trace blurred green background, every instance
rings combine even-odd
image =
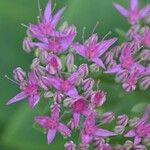
[[[55,141],[49,146],[47,145],[46,136],[31,127],[34,122],[34,116],[38,113],[36,109],[32,110],[29,108],[26,100],[16,104],[17,105],[6,106],[5,103],[19,91],[18,86],[12,83],[3,77],[6,75],[12,77],[12,72],[14,68],[19,66],[23,68],[28,71],[33,58],[33,54],[29,54],[25,53],[22,49],[22,41],[25,35],[26,29],[21,25],[22,23],[27,24],[30,22],[36,22],[36,18],[38,14],[37,4],[37,0],[0,0],[0,68],[0,150],[63,150],[63,140],[62,136],[57,135]],[[115,28],[121,28],[124,30],[128,29],[129,26],[126,20],[113,8],[112,4],[112,0],[54,0],[53,2],[57,4],[55,9],[58,9],[64,6],[67,6],[64,16],[63,20],[67,20],[70,24],[72,23],[76,25],[78,29],[78,36],[76,40],[81,40],[81,36],[82,30],[84,26],[87,28],[85,32],[85,37],[88,37],[92,31],[97,21],[101,22],[96,30],[96,31],[101,39],[104,35],[110,31],[112,31],[114,36],[118,36],[115,32]],[[141,114],[145,106],[150,100],[150,91],[141,91],[137,90],[131,93],[125,93],[119,84],[115,84],[113,76],[100,76],[101,83],[101,87],[108,92],[107,101],[103,109],[109,111],[113,111],[119,114],[126,113],[133,117],[136,113]],[[141,110],[134,112],[131,111],[134,105],[137,104],[141,107]],[[117,0],[115,1],[127,6],[127,0]],[[44,9],[47,0],[41,0]],[[142,3],[147,1],[141,0]]]

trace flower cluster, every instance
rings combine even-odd
[[[43,108],[44,115],[42,113],[35,117],[35,123],[45,129],[47,133],[47,141],[49,145],[55,139],[56,133],[60,133],[69,140],[65,145],[65,150],[86,150],[91,147],[98,150],[110,150],[114,149],[119,150],[127,150],[131,149],[142,150],[147,149],[146,145],[149,144],[150,138],[150,123],[148,122],[148,118],[150,111],[150,106],[148,106],[142,118],[136,118],[130,119],[125,114],[117,116],[112,112],[105,112],[104,114],[102,107],[106,100],[107,93],[99,88],[99,81],[92,76],[93,71],[105,70],[105,73],[110,74],[115,73],[117,77],[117,80],[121,82],[123,87],[127,91],[131,91],[135,90],[137,82],[140,80],[140,85],[145,89],[149,87],[150,83],[149,68],[148,64],[150,60],[148,56],[150,56],[149,50],[145,49],[150,47],[150,30],[147,26],[143,29],[140,25],[141,19],[148,19],[148,13],[150,10],[150,4],[141,10],[138,9],[138,0],[131,0],[130,8],[128,10],[118,4],[113,4],[128,20],[132,26],[127,35],[127,41],[120,46],[117,46],[108,51],[118,38],[104,39],[98,42],[98,36],[96,33],[91,35],[83,44],[75,43],[74,40],[77,34],[76,27],[65,22],[59,29],[58,24],[64,12],[65,8],[61,9],[53,15],[51,0],[49,0],[47,5],[43,14],[40,12],[39,20],[37,24],[29,24],[27,31],[27,35],[23,42],[23,49],[28,52],[35,51],[35,57],[31,65],[31,70],[27,75],[23,69],[19,67],[14,70],[14,78],[19,85],[21,92],[7,102],[8,105],[15,103],[27,98],[31,108],[35,108],[45,101],[47,109]],[[134,142],[127,140],[123,145],[115,145],[111,140],[112,138],[121,135],[126,138],[133,138]],[[78,130],[80,142],[77,146],[72,136],[72,133]],[[77,61],[80,56],[88,60],[77,66]],[[113,122],[116,127],[106,129],[106,124],[109,124]],[[51,116],[47,115],[51,111]]]
[[[149,15],[150,9],[150,4],[149,4],[143,8],[144,9],[139,10],[139,1],[137,0],[130,0],[130,5],[128,10],[122,6],[116,3],[114,3],[115,8],[124,16],[126,17],[128,21],[131,25],[131,27],[125,36],[126,37],[125,42],[120,45],[122,46],[117,46],[112,49],[112,51],[108,52],[105,57],[106,57],[107,61],[106,60],[107,69],[106,73],[112,74],[116,74],[116,79],[117,81],[122,83],[122,86],[127,92],[132,91],[136,89],[138,83],[140,84],[140,88],[142,89],[146,89],[148,88],[150,83],[149,76],[149,56],[150,40],[150,30],[148,26],[149,22],[147,21],[146,21]],[[142,25],[144,21],[144,28]]]

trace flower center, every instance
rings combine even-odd
[[[129,57],[130,58],[126,58],[122,63],[122,67],[125,69],[128,69],[133,65],[134,61],[133,59]]]
[[[36,94],[38,89],[36,85],[27,85],[25,89],[25,91],[28,95],[35,94]]]
[[[63,81],[62,85],[62,89],[65,91],[66,91],[70,90],[71,86],[71,84],[68,80],[64,80],[66,81]]]
[[[80,99],[76,101],[75,101],[72,106],[72,107],[74,111],[79,113],[83,111],[85,108],[85,106],[86,104],[84,99]]]
[[[50,50],[51,50],[56,53],[57,53],[60,47],[59,42],[57,39],[53,39],[49,41],[48,45]]]
[[[50,23],[41,23],[40,26],[40,28],[45,35],[46,35],[50,34],[53,30],[53,29]]]
[[[95,126],[91,125],[87,125],[85,129],[85,132],[90,135],[94,134],[94,133],[96,130]]]
[[[142,125],[137,128],[136,132],[140,137],[144,137],[150,134],[150,125],[148,124],[144,124],[146,125]]]
[[[50,63],[54,68],[58,68],[58,63],[55,57],[52,57],[49,62],[50,62]]]
[[[48,118],[47,127],[53,129],[57,127],[58,126],[58,122],[54,119],[50,118],[49,120]]]
[[[138,23],[140,16],[139,11],[137,10],[131,10],[129,15],[129,19],[131,23],[136,24],[134,23]]]

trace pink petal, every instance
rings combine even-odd
[[[54,28],[55,28],[60,20],[63,13],[65,9],[66,8],[63,8],[59,10],[54,16],[51,23]]]
[[[114,6],[123,16],[128,17],[129,13],[127,9],[120,5],[116,3],[113,3]]]
[[[51,4],[51,0],[49,0],[45,9],[44,14],[44,22],[45,20],[48,24],[51,20],[52,16],[52,10],[51,6],[52,8]]]
[[[75,128],[77,128],[79,126],[80,118],[80,113],[73,113],[73,119]]]
[[[135,137],[136,135],[136,134],[134,130],[130,130],[127,134],[123,135],[126,137]]]
[[[141,140],[141,137],[136,136],[134,140],[134,144],[136,145],[140,144]]]
[[[92,61],[96,63],[96,64],[104,69],[105,69],[105,67],[101,59],[97,58],[93,58]]]
[[[78,43],[74,44],[73,44],[72,48],[73,47],[76,51],[78,54],[84,57],[86,56],[85,53],[86,49],[85,46]]]
[[[97,129],[95,133],[96,136],[105,137],[111,136],[115,136],[116,134],[115,133],[104,129],[98,128]]]
[[[37,47],[41,49],[49,50],[48,44],[39,42],[32,42],[31,45],[33,47]]]
[[[25,92],[22,92],[18,94],[7,102],[7,105],[14,103],[15,103],[22,100],[28,96]]]
[[[47,128],[47,123],[49,119],[49,117],[43,116],[37,116],[39,117],[35,117],[35,122],[42,126],[42,127]]]
[[[48,132],[47,137],[47,141],[49,145],[54,139],[56,134],[56,130],[54,129],[49,129]]]
[[[36,106],[40,99],[40,97],[37,93],[37,95],[31,95],[29,98],[29,104],[31,108],[34,108]]]
[[[31,71],[33,72],[29,73],[29,82],[32,84],[37,85],[38,83],[38,79],[35,73],[35,71]]]
[[[131,10],[138,10],[138,0],[130,0],[130,6]]]
[[[60,108],[58,104],[55,104],[52,108],[51,114],[51,118],[53,118],[55,120],[59,120],[60,112]]]
[[[92,139],[93,138],[89,135],[82,132],[81,135],[82,142],[85,144],[89,144]]]
[[[78,81],[80,77],[78,72],[74,72],[76,73],[72,73],[67,80],[73,85],[75,85]]]
[[[110,47],[111,46],[117,41],[117,38],[112,38],[112,39],[101,41],[102,42],[98,43],[97,54],[98,57],[104,54]]]
[[[93,34],[90,38],[89,36],[89,39],[85,42],[87,45],[96,44],[98,39],[98,35],[97,34]]]
[[[78,92],[76,88],[74,87],[72,87],[69,91],[65,92],[65,94],[73,98],[77,97],[78,96]]]
[[[113,73],[117,73],[121,71],[122,70],[120,65],[116,65],[116,66],[104,72],[107,73],[112,74]]]
[[[65,125],[61,123],[59,123],[59,125],[57,129],[60,131],[58,132],[60,132],[65,136],[70,136],[71,132],[71,130]]]
[[[140,15],[143,19],[144,16],[145,18],[146,16],[150,11],[150,4],[145,7],[140,11]]]

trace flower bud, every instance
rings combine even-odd
[[[56,103],[61,103],[61,102],[64,97],[64,96],[61,92],[57,91],[54,95],[54,101],[58,102]]]
[[[127,125],[128,121],[128,116],[126,115],[121,115],[117,117],[117,121],[118,125],[125,126]]]
[[[130,127],[134,127],[138,124],[139,120],[139,118],[138,117],[134,117],[134,118],[129,120],[129,125]]]
[[[142,145],[135,145],[134,148],[134,150],[147,150],[146,146]]]
[[[91,96],[91,103],[96,107],[102,106],[106,100],[106,93],[102,91],[95,91],[97,92],[93,92],[93,94]]]
[[[93,72],[99,72],[100,71],[100,67],[96,64],[94,63],[90,65],[90,71]]]
[[[46,98],[50,98],[54,96],[54,94],[50,91],[46,92],[44,94],[45,99]]]
[[[120,145],[117,145],[115,148],[115,150],[127,150],[123,147],[125,146]]]
[[[72,103],[72,99],[71,98],[67,98],[63,100],[63,105],[66,107],[70,107]]]
[[[91,78],[87,78],[89,79],[85,79],[83,82],[83,87],[85,91],[89,91],[92,90],[94,84],[94,80]]]
[[[116,126],[114,130],[115,133],[118,134],[122,134],[124,132],[125,128],[124,126],[118,125],[120,126]]]
[[[150,84],[150,77],[147,76],[145,77],[140,81],[140,85],[139,85],[142,90],[147,90],[149,88]]]
[[[73,141],[69,141],[71,142],[67,142],[65,145],[65,150],[76,150],[76,146]]]
[[[52,86],[51,85],[48,79],[48,78],[43,76],[43,78],[42,76],[39,80],[39,83],[42,88],[46,90],[50,90],[48,89]]]
[[[113,150],[111,146],[108,144],[104,144],[102,148],[102,150]]]
[[[85,144],[79,144],[79,150],[88,150],[89,145]]]
[[[103,138],[99,137],[95,137],[93,141],[94,148],[99,150],[99,148],[100,150],[105,142],[105,140]]]
[[[62,66],[60,58],[55,55],[53,55],[51,54],[47,59],[48,65],[46,66],[46,70],[51,74],[55,74],[59,72],[62,68]]]
[[[101,119],[103,124],[110,123],[115,119],[115,114],[112,112],[109,112],[102,114]]]
[[[79,67],[78,72],[81,77],[83,77],[87,76],[89,72],[87,64],[81,64]]]
[[[67,56],[66,61],[66,65],[69,72],[75,72],[77,68],[74,64],[74,57],[73,53],[69,53]]]
[[[23,70],[23,69],[19,67],[17,68],[13,71],[13,72],[15,80],[19,81],[20,82],[24,81],[26,74]]]
[[[32,43],[32,39],[28,37],[25,37],[24,41],[23,39],[23,49],[27,52],[31,52],[32,47],[33,49]]]

